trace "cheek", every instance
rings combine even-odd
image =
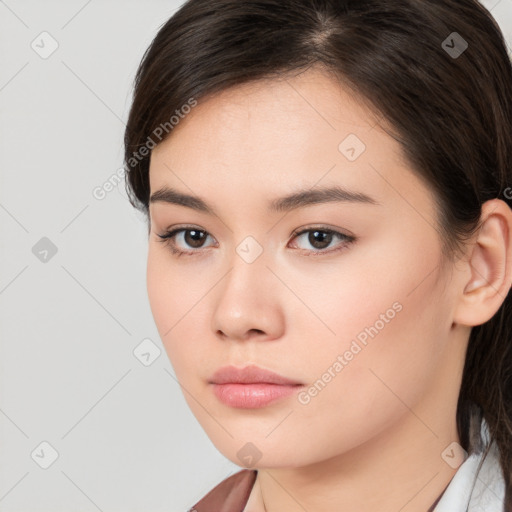
[[[162,341],[166,340],[163,336],[167,330],[171,328],[172,324],[171,322],[170,313],[175,310],[173,302],[177,294],[173,292],[174,285],[168,275],[167,266],[164,260],[157,251],[150,246],[148,254],[146,280],[148,297],[152,313]]]
[[[184,270],[185,266],[180,266],[165,250],[158,246],[149,248],[146,275],[147,292],[150,306],[154,321],[170,362],[179,381],[188,389],[193,389],[197,386],[199,377],[205,369],[210,367],[205,343],[201,343],[202,339],[211,340],[211,333],[206,332],[203,326],[210,325],[211,318],[205,317],[207,313],[202,302],[207,299],[206,295],[208,291],[215,282],[206,281],[201,276],[207,275],[207,270],[197,267]]]
[[[318,359],[310,386],[302,398],[300,407],[296,408],[296,424],[306,425],[309,432],[322,432],[322,436],[310,438],[313,453],[329,453],[333,445],[341,452],[347,451],[371,439],[397,422],[412,410],[429,422],[418,406],[436,381],[442,352],[439,348],[443,328],[432,328],[432,309],[424,314],[420,300],[407,299],[402,297],[400,301],[403,307],[386,325],[374,321],[379,316],[371,315],[362,330],[357,328],[353,337],[348,335],[327,355],[325,351],[320,357],[310,352],[310,360]],[[364,343],[357,336],[364,332]]]
[[[204,279],[196,277],[203,272],[197,268],[192,271],[177,263],[175,258],[165,249],[160,247],[149,247],[146,279],[148,296],[152,312],[164,344],[167,338],[172,338],[173,328],[181,323],[182,319],[186,319],[187,312],[192,309],[195,303],[204,296],[207,290]]]
[[[345,438],[356,444],[381,431],[419,402],[432,386],[440,366],[451,323],[449,315],[449,298],[444,292],[443,278],[437,265],[439,254],[435,249],[429,251],[416,247],[419,258],[409,244],[387,254],[381,250],[377,255],[369,252],[356,263],[350,265],[351,274],[343,272],[331,275],[325,298],[315,304],[323,318],[336,334],[324,337],[325,342],[310,348],[308,358],[312,385],[303,397],[301,413],[313,429],[328,429],[331,435],[343,446]]]
[[[198,311],[193,307],[205,293],[204,283],[200,280],[190,279],[189,275],[179,271],[179,268],[164,251],[158,248],[150,248],[148,255],[146,282],[149,302],[153,317],[162,342],[179,381],[185,383],[193,374],[190,367],[191,362],[200,365],[204,356],[199,349],[198,344],[191,342],[194,332],[193,328],[190,324],[192,318],[191,314]]]

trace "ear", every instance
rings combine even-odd
[[[469,257],[465,262],[465,270],[459,299],[454,312],[453,322],[469,326],[481,325],[493,317],[504,301],[512,285],[512,210],[503,200],[493,199],[482,204],[481,226],[471,247]]]

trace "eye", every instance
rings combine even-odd
[[[177,247],[176,239],[180,239],[190,247],[197,249],[201,248],[207,236],[207,232],[188,225],[187,227],[176,228],[163,234],[156,234],[160,239],[159,241],[170,247],[172,253],[178,256],[185,255],[192,255],[200,252],[196,250],[191,251],[183,250]]]
[[[306,249],[314,255],[319,255],[326,254],[338,251],[344,248],[349,244],[355,241],[355,237],[353,236],[344,234],[328,228],[318,227],[310,227],[293,233],[295,238],[299,238],[303,235],[309,234],[305,238],[306,242],[318,250],[312,251],[306,248]],[[327,250],[323,250],[330,246],[335,239],[341,240],[337,248]]]

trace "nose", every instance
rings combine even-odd
[[[228,272],[216,288],[212,321],[212,328],[218,338],[236,340],[246,340],[254,338],[265,339],[275,339],[280,337],[284,329],[284,310],[282,302],[284,295],[284,288],[267,265],[269,262],[263,253],[253,261],[237,254],[231,260],[232,266]]]

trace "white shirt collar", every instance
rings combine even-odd
[[[467,457],[458,469],[435,508],[433,512],[504,512],[505,492],[505,484],[499,461],[499,449],[494,441],[477,475],[478,466],[483,457],[483,450],[476,451]],[[489,434],[487,422],[482,418],[481,433],[486,447],[489,441]]]

